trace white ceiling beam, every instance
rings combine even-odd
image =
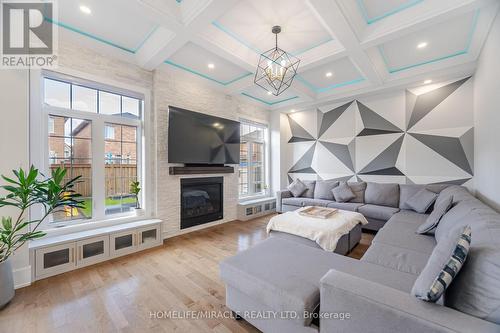
[[[241,0],[212,0],[199,3],[200,8],[190,10],[190,16],[186,25],[169,24],[167,28],[161,28],[157,29],[140,50],[137,55],[137,63],[146,69],[151,70],[156,68],[184,45],[191,40],[204,28],[226,12],[228,8],[233,6]],[[160,9],[155,9],[150,3],[147,6],[151,11],[155,11],[156,14],[161,13],[165,15]],[[172,29],[173,36],[168,33],[168,28]]]
[[[337,3],[333,0],[308,0],[306,2],[314,14],[332,36],[334,38],[340,42],[344,47],[348,56],[358,68],[362,75],[372,84],[381,84],[382,80],[379,74],[375,69],[369,58],[362,48],[356,35]]]

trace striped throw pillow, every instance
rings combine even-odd
[[[462,267],[465,261],[469,251],[471,240],[471,229],[469,225],[463,228],[459,235],[437,244],[427,264],[415,282],[411,293],[421,300],[431,302],[437,302],[441,297],[457,275]]]

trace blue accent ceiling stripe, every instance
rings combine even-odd
[[[273,102],[270,102],[266,101],[263,99],[256,97],[244,92],[240,93],[245,96],[270,106],[280,103],[298,98],[300,96],[295,96],[281,100]]]
[[[86,32],[68,24],[50,19],[51,18],[44,17],[44,21],[45,20],[60,27],[76,33],[92,39],[110,46],[117,48],[121,50],[129,53],[134,54],[140,49],[151,35],[157,30],[158,26],[152,29],[140,43],[136,48],[132,49],[119,45],[113,42]]]
[[[474,33],[476,29],[478,18],[480,10],[478,9],[474,15],[472,27],[469,33],[467,42],[466,46],[463,50],[447,55],[433,59],[414,64],[404,66],[397,68],[390,68],[389,64],[382,45],[378,46],[379,51],[386,66],[389,73],[394,73],[429,64],[456,57],[462,55],[468,54],[473,39]]]
[[[169,60],[165,60],[164,63],[186,71],[204,78],[222,85],[226,86],[234,82],[246,77],[250,75],[252,75],[253,74],[249,72],[242,75],[229,81],[222,81],[218,80],[200,72],[194,70],[185,66],[175,63]]]
[[[332,89],[338,88],[354,84],[361,82],[365,80],[365,78],[361,77],[356,79],[340,83],[333,84],[325,87],[318,87],[314,85],[299,75],[297,75],[296,78],[314,92],[317,93],[322,93],[328,91]]]
[[[367,24],[372,24],[387,17],[398,13],[404,10],[414,6],[422,2],[424,1],[422,0],[413,0],[399,6],[385,13],[375,17],[370,18],[368,14],[365,6],[363,0],[357,0],[358,5]]]
[[[253,45],[240,36],[229,29],[217,21],[213,21],[212,24],[213,25],[220,30],[225,33],[238,42],[258,54],[260,54],[264,52],[257,47]],[[327,43],[334,39],[330,37],[325,40],[312,45],[303,49],[293,52],[288,52],[293,55],[297,56],[306,52],[312,49]]]

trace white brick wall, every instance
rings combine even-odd
[[[187,176],[171,176],[168,169],[172,164],[168,163],[167,147],[168,137],[168,106],[171,105],[195,111],[235,120],[242,117],[266,123],[269,123],[269,111],[247,103],[218,91],[207,87],[199,78],[190,76],[190,79],[178,70],[164,66],[154,72],[154,90],[156,112],[158,165],[157,197],[158,217],[164,220],[164,231],[167,237],[178,234],[180,230],[180,178]],[[224,219],[204,226],[203,227],[234,220],[236,219],[238,198],[238,180],[237,173],[224,175]],[[195,177],[202,177],[205,175],[196,175]]]
[[[152,126],[146,129],[154,138],[150,148],[151,154],[147,172],[154,186],[152,202],[146,203],[151,207],[156,207],[156,216],[164,221],[163,230],[166,237],[180,233],[180,176],[170,176],[167,151],[168,133],[168,106],[170,105],[231,119],[237,120],[241,117],[265,123],[269,123],[270,112],[265,109],[246,102],[241,99],[226,95],[221,91],[211,87],[206,80],[198,77],[164,65],[157,70],[151,72],[129,63],[64,41],[59,44],[59,63],[61,67],[126,84],[143,87],[152,90],[152,110],[148,117]],[[224,175],[224,219],[204,226],[227,222],[236,219],[236,214],[238,198],[238,182],[237,173]]]

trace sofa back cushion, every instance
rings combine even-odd
[[[302,181],[307,188],[307,189],[301,196],[301,197],[308,198],[314,198],[314,193],[316,181],[306,180],[304,180]]]
[[[392,207],[397,208],[399,203],[399,184],[392,184],[376,183],[368,182],[365,193],[365,203],[368,204],[378,205]]]
[[[407,184],[400,184],[400,191],[399,208],[406,210],[413,210],[410,206],[405,203],[418,192],[424,188],[434,193],[438,194],[449,186],[445,184],[431,184],[427,185]]]
[[[314,198],[317,199],[329,200],[333,201],[334,199],[332,191],[335,187],[339,186],[339,181],[333,180],[318,180],[320,181],[316,181],[314,192]]]
[[[365,182],[352,182],[347,184],[349,185],[349,186],[355,195],[355,198],[352,199],[348,202],[359,203],[365,203],[365,192],[367,187],[367,183]]]
[[[472,239],[471,246],[467,260],[461,271],[455,279],[446,293],[445,300],[445,305],[457,309],[457,310],[482,319],[500,324],[500,244],[500,217],[496,212],[478,209],[469,213],[467,217],[463,217],[474,223],[471,224],[472,232]]]

